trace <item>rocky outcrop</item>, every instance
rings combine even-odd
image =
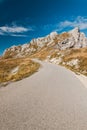
[[[84,33],[80,32],[79,28],[77,26],[76,28],[69,32],[73,38],[73,40],[75,43],[74,48],[78,48],[85,47],[87,46],[87,39]]]
[[[59,43],[60,47],[60,50],[63,50],[69,48],[79,48],[86,47],[87,45],[87,39],[84,33],[80,32],[79,28],[77,26],[76,28],[68,32],[69,36],[68,38],[67,38],[63,41]]]
[[[5,50],[3,56],[5,58],[18,57],[22,57],[28,55],[34,54],[36,52],[40,51],[42,48],[47,47],[47,48],[50,47],[57,49],[62,50],[73,48],[79,48],[86,47],[87,45],[87,39],[84,33],[80,32],[79,28],[77,26],[76,28],[68,32],[65,32],[61,34],[57,34],[57,32],[53,32],[48,35],[45,37],[43,37],[31,40],[28,44],[26,44],[18,46],[12,46],[12,47]]]

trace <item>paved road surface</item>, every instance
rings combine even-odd
[[[0,88],[0,130],[87,130],[87,88],[85,88],[72,72],[69,71],[62,67],[48,63],[43,62],[42,64],[43,64],[42,68],[36,73],[30,77],[18,82],[9,85],[5,88]]]

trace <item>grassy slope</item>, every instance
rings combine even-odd
[[[33,55],[31,56],[34,57],[41,59],[39,60],[43,60],[47,59],[48,55],[49,56],[49,60],[53,59],[51,58],[57,58],[57,60],[60,56],[62,58],[62,62],[59,64],[62,65],[75,72],[78,72],[87,76],[87,48],[75,49],[68,49],[60,51],[59,50],[52,47],[49,48],[44,48],[40,51],[36,53]],[[68,64],[67,66],[67,63],[73,60],[76,60],[74,59],[78,59],[79,63],[78,61],[78,67],[74,66],[76,65],[71,66]]]
[[[59,64],[63,65],[68,68],[75,72],[77,72],[81,73],[85,75],[87,75],[87,48],[75,49],[71,49],[67,50],[69,49],[62,51],[57,50],[59,49],[55,49],[55,45],[69,37],[69,34],[68,33],[64,33],[60,35],[57,35],[59,36],[55,39],[54,39],[53,43],[51,45],[47,46],[47,45],[43,47],[40,51],[35,51],[37,52],[33,53],[25,58],[19,58],[13,59],[12,57],[17,54],[14,53],[10,54],[9,50],[4,57],[6,59],[0,59],[0,82],[15,81],[22,79],[28,76],[37,71],[40,66],[39,64],[32,61],[31,59],[34,58],[39,58],[40,60],[44,60],[48,58],[49,60],[53,58],[57,58],[57,60],[60,56],[62,58],[62,62]],[[77,69],[75,65],[71,66],[68,64],[67,66],[67,62],[71,61],[72,60],[74,59],[78,59],[79,60],[78,67]],[[19,67],[18,72],[14,74],[11,73],[11,72],[14,68],[18,67]],[[37,46],[33,47],[36,48],[37,50]],[[32,49],[32,46],[30,46],[31,47]],[[66,64],[63,64],[64,63]]]
[[[74,59],[78,59],[79,60],[78,67],[77,69],[75,66],[70,66],[65,64],[66,67],[76,72],[78,72],[87,76],[87,48],[82,48],[80,49],[73,49],[67,53],[68,52],[65,52],[65,56],[63,58],[63,62],[65,62],[65,63],[70,61]]]
[[[18,58],[14,59],[10,58],[12,59],[1,59],[0,62],[0,83],[10,81],[15,81],[20,80],[28,76],[29,76],[38,70],[40,66],[40,64],[34,62],[29,58]],[[11,73],[14,68],[15,68],[18,67],[19,68],[17,72],[15,73]]]

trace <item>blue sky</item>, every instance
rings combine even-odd
[[[2,54],[3,50],[13,45],[16,45],[25,43],[31,40],[31,39],[47,35],[48,34],[53,31],[58,31],[56,32],[60,33],[64,31],[67,31],[75,27],[80,27],[81,31],[85,32],[87,36],[87,0],[0,0],[0,45],[0,54]]]

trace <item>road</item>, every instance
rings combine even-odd
[[[78,78],[76,78],[75,74],[68,70],[63,67],[59,66],[49,63],[45,62],[41,62],[42,66],[40,70],[32,76],[17,82],[13,83],[12,83],[6,87],[4,87],[0,88],[0,130],[87,130],[87,88],[85,88]]]

